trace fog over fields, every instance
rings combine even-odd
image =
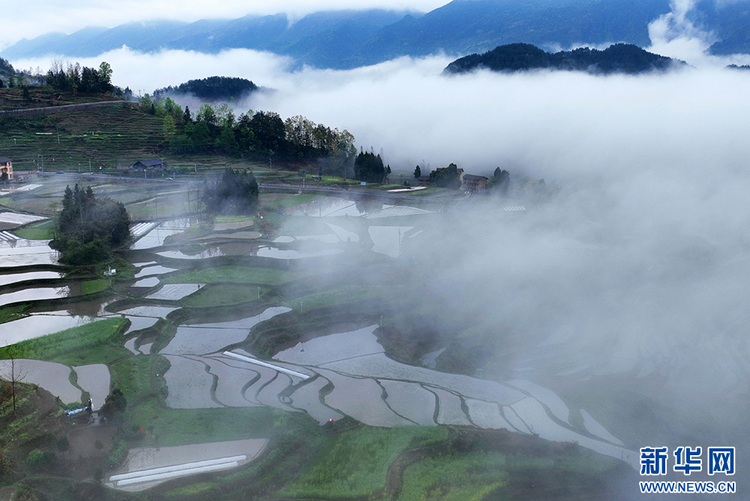
[[[711,59],[701,52],[710,36],[686,26],[677,9],[672,17],[652,25],[655,46],[694,65],[666,74],[602,77],[579,73],[542,71],[509,75],[483,71],[449,78],[440,74],[451,58],[439,55],[422,59],[402,58],[375,66],[343,71],[293,68],[292,60],[247,50],[230,50],[215,56],[176,50],[148,56],[123,49],[78,62],[95,67],[104,59],[114,67],[113,83],[140,94],[193,79],[217,75],[248,78],[265,89],[241,103],[230,103],[237,114],[253,110],[277,111],[283,119],[296,114],[355,135],[358,147],[379,152],[395,172],[409,177],[417,164],[434,169],[453,163],[473,174],[490,175],[497,166],[510,172],[513,183],[523,178],[542,179],[553,194],[547,199],[525,199],[529,213],[511,221],[502,217],[499,201],[484,201],[456,209],[413,250],[415,258],[436,268],[424,281],[425,300],[440,300],[475,323],[477,329],[498,333],[487,373],[548,381],[563,375],[580,384],[597,377],[627,374],[635,390],[663,403],[674,417],[674,427],[690,439],[701,435],[711,442],[680,445],[726,445],[739,447],[749,434],[746,421],[750,358],[746,336],[750,313],[750,168],[750,102],[747,98],[750,72],[724,69],[724,65],[744,58]],[[49,60],[11,61],[18,68],[49,67]],[[180,101],[197,112],[198,101]],[[647,421],[637,408],[632,416]]]

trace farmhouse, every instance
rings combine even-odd
[[[474,193],[485,190],[487,186],[488,179],[487,177],[468,174],[463,174],[462,179],[462,190],[472,192]]]
[[[132,166],[133,169],[140,170],[162,170],[166,168],[166,164],[162,160],[156,159],[151,159],[149,160],[142,160],[135,162]]]
[[[0,157],[0,176],[6,179],[6,175],[8,180],[13,180],[13,176],[12,159],[5,157]]]

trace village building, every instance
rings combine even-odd
[[[0,175],[5,179],[7,175],[7,180],[12,180],[14,176],[13,175],[12,159],[5,157],[0,157]]]
[[[148,160],[142,160],[135,162],[132,166],[133,169],[138,170],[162,170],[166,168],[166,164],[162,160],[158,159],[150,159]]]
[[[486,190],[487,186],[488,178],[484,176],[480,176],[468,174],[463,174],[462,179],[462,185],[461,190],[475,193]]]

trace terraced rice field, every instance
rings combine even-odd
[[[216,353],[220,346],[246,336],[246,330],[226,328],[225,338],[218,337],[214,327],[188,327],[164,350],[173,366],[165,375],[169,389],[168,405],[179,408],[262,405],[309,414],[320,422],[347,415],[372,426],[467,424],[484,428],[509,430],[558,441],[576,441],[583,446],[604,454],[636,464],[636,454],[623,448],[621,443],[588,415],[590,428],[598,431],[597,435],[582,433],[569,423],[569,408],[553,392],[528,381],[516,380],[506,385],[490,381],[401,364],[386,357],[373,332],[377,326],[315,338],[278,353],[275,358],[281,365],[259,361],[255,363],[240,363],[254,357],[234,352]],[[210,338],[215,344],[205,345]]]

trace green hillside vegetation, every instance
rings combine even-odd
[[[163,147],[165,139],[161,129],[161,120],[140,111],[134,105],[124,103],[75,109],[68,109],[51,114],[8,116],[0,116],[0,127],[6,132],[0,136],[0,151],[12,160],[16,171],[28,170],[88,172],[92,170],[114,171],[117,163],[133,163],[138,160],[150,158]],[[36,95],[37,89],[31,88],[32,95]],[[46,91],[38,90],[41,96]]]
[[[259,89],[252,81],[243,78],[216,76],[195,80],[190,80],[175,87],[171,86],[154,91],[154,96],[159,97],[171,94],[191,94],[199,98],[213,100],[238,100],[246,97],[251,93]]]
[[[0,139],[0,152],[13,160],[15,170],[62,171],[113,171],[119,163],[121,173],[130,173],[128,166],[139,160],[159,158],[169,155],[174,175],[175,156],[198,171],[198,163],[216,162],[218,154],[233,159],[268,162],[301,162],[324,159],[318,166],[318,172],[346,176],[355,156],[354,137],[347,131],[329,127],[300,116],[283,119],[275,112],[250,110],[237,117],[226,104],[202,105],[196,114],[187,107],[183,110],[172,98],[151,98],[147,93],[138,103],[117,101],[132,95],[129,89],[122,90],[111,84],[112,68],[104,61],[98,69],[57,63],[45,75],[15,74],[11,65],[4,60],[0,67],[0,76],[7,73],[10,88],[0,90],[0,111],[10,110],[14,113],[0,114],[0,127],[5,132]],[[207,79],[191,81],[178,87],[211,99],[241,96],[258,88],[249,80],[224,77],[212,77]],[[67,104],[89,105],[108,100],[99,106],[58,107]]]
[[[444,74],[461,74],[484,68],[499,72],[513,72],[537,69],[549,69],[571,71],[584,71],[589,73],[606,75],[616,73],[637,74],[655,71],[667,71],[686,63],[648,52],[634,45],[621,43],[613,45],[602,51],[596,49],[582,48],[554,53],[549,53],[529,44],[517,43],[501,46],[483,54],[474,54],[457,59],[445,68]]]

